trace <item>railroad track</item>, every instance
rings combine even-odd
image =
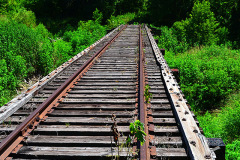
[[[214,159],[214,155],[206,143],[206,139],[202,135],[190,111],[186,107],[186,103],[168,67],[154,41],[151,34],[146,26],[128,25],[116,29],[107,37],[88,52],[76,60],[39,90],[32,98],[9,117],[2,123],[0,129],[1,133],[0,156],[1,159],[116,159],[131,159],[135,158],[146,159]],[[126,141],[127,136],[130,131],[128,125],[138,119],[145,124],[146,141],[142,146],[135,139],[128,147],[123,145]],[[145,85],[151,86],[149,91],[152,95],[149,104],[144,96]]]

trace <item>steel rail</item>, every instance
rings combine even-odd
[[[34,128],[32,127],[36,126],[43,117],[42,115],[41,117],[41,113],[46,112],[47,112],[46,109],[51,109],[54,105],[52,104],[58,102],[58,99],[61,94],[62,96],[62,92],[70,85],[71,85],[73,80],[78,79],[79,74],[81,74],[86,68],[89,64],[94,62],[95,58],[101,53],[105,51],[110,44],[114,41],[127,26],[126,24],[113,38],[109,41],[97,52],[86,62],[68,79],[48,98],[32,113],[13,131],[1,142],[0,147],[0,158],[1,160],[7,158],[11,152],[15,149],[24,138],[24,136],[25,136],[31,132]],[[49,108],[50,104],[52,106]]]
[[[147,124],[146,115],[146,107],[144,97],[145,80],[144,71],[144,60],[143,49],[143,45],[142,34],[141,25],[139,25],[139,97],[138,99],[139,103],[138,108],[139,106],[139,117],[140,121],[144,124],[144,130],[146,134],[147,132],[147,127],[146,122]],[[143,145],[140,145],[140,160],[145,160],[149,159],[147,155],[148,146],[148,142],[147,139]]]

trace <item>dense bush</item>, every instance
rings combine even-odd
[[[165,57],[171,68],[178,68],[180,71],[180,79],[181,87],[190,103],[195,110],[206,110],[214,108],[218,106],[219,102],[225,99],[227,95],[238,89],[240,86],[240,55],[239,51],[231,50],[224,46],[220,46],[212,45],[198,49],[200,48],[195,48],[183,54],[180,54],[176,56],[168,52]]]
[[[23,24],[19,24],[15,22],[11,21],[12,22],[4,23],[0,23],[0,53],[1,59],[5,59],[9,69],[11,68],[15,68],[15,64],[16,64],[14,61],[15,57],[19,55],[22,56],[26,63],[24,62],[26,66],[26,72],[30,74],[34,73],[36,66],[36,59],[38,48],[38,44],[36,40],[36,33],[25,25]]]
[[[26,24],[27,26],[31,26],[35,27],[36,25],[36,19],[35,14],[31,11],[24,8],[24,4],[28,1],[24,0],[10,0],[12,1],[6,0],[0,0],[0,15],[7,17],[7,19],[12,20],[13,20],[19,23]]]
[[[8,68],[6,61],[3,59],[1,59],[0,62],[0,104],[2,105],[6,103],[9,99],[9,97],[11,94],[11,90],[14,90],[16,88],[17,84],[17,80],[16,78],[11,71],[9,73]]]
[[[127,13],[123,15],[114,16],[112,15],[107,21],[107,25],[109,29],[112,29],[117,27],[122,24],[126,24],[131,21],[136,17],[135,13]]]
[[[21,8],[16,11],[11,12],[10,16],[12,20],[13,20],[19,23],[26,24],[27,26],[31,26],[35,27],[36,25],[36,19],[35,14],[31,11],[29,11],[24,8]]]
[[[205,45],[212,44],[217,42],[216,30],[219,24],[217,23],[213,13],[210,9],[210,3],[207,1],[203,0],[202,2],[196,2],[193,7],[189,18],[182,22],[185,30],[186,30],[186,38],[189,44],[192,45],[198,44],[199,45]],[[177,30],[179,29],[177,25],[172,26]],[[181,28],[179,32],[182,32]]]
[[[8,93],[6,92],[11,92],[15,91],[19,83],[29,76],[36,74],[45,74],[49,72],[53,67],[49,62],[46,57],[43,56],[47,53],[45,51],[49,50],[49,46],[44,50],[41,46],[49,44],[50,40],[43,38],[43,36],[35,30],[26,26],[25,24],[21,24],[11,20],[6,21],[1,21],[0,26],[0,51],[1,67],[0,84],[1,88],[0,93],[2,95]],[[5,104],[8,96],[1,96],[0,104]]]
[[[177,53],[182,53],[186,51],[189,47],[188,42],[187,44],[185,36],[181,36],[183,37],[179,39],[181,40],[178,40],[177,35],[175,33],[173,28],[168,28],[167,26],[163,26],[159,28],[157,27],[151,26],[154,28],[161,30],[161,36],[156,36],[155,38],[159,40],[159,44],[160,48],[162,48],[166,49],[171,52],[176,54]]]
[[[102,15],[97,9],[93,14],[94,20],[84,21],[80,21],[77,31],[69,31],[65,33],[63,38],[59,37],[55,37],[46,29],[44,25],[40,24],[36,26],[34,14],[21,7],[17,10],[12,9],[10,14],[0,17],[0,59],[1,57],[0,66],[0,105],[2,105],[8,101],[19,86],[19,83],[25,79],[37,74],[45,75],[69,59],[73,56],[87,47],[102,37],[106,34],[106,27],[101,25]]]
[[[166,27],[160,27],[161,34],[158,38],[159,40],[159,44],[160,48],[164,48],[176,54],[178,53],[182,53],[189,49],[190,47],[202,45],[223,44],[227,43],[227,36],[228,32],[227,28],[223,27],[219,27],[219,23],[215,20],[214,13],[210,9],[210,2],[203,0],[202,2],[196,1],[188,18],[184,20],[175,22],[171,28]]]
[[[58,66],[69,59],[73,55],[71,43],[60,40],[54,40],[51,35],[44,26],[40,24],[35,28],[30,28],[24,24],[18,23],[15,21],[10,20],[6,21],[1,21],[0,26],[0,56],[1,60],[0,87],[1,85],[0,92],[1,97],[0,100],[0,105],[6,103],[10,95],[16,91],[20,82],[27,78],[37,74],[45,75]]]
[[[99,18],[97,21],[90,20],[86,22],[82,21],[79,22],[79,26],[77,30],[73,31],[68,31],[64,33],[63,40],[64,40],[71,43],[72,45],[73,52],[76,54],[78,53],[96,41],[102,37],[106,34],[106,27],[103,26],[98,23]]]
[[[208,112],[203,115],[198,115],[198,119],[202,128],[203,128],[204,132],[207,137],[219,137],[223,139],[225,143],[231,143],[236,140],[240,138],[240,92],[227,96],[229,97],[227,101],[225,103],[220,111],[221,112],[217,115],[213,113],[211,114]]]
[[[229,95],[229,99],[224,106],[219,114],[211,114],[207,112],[206,114],[202,115],[198,115],[198,119],[200,123],[200,125],[203,129],[206,136],[212,138],[222,138],[223,140],[226,144],[226,159],[231,160],[238,160],[236,159],[240,157],[240,145],[239,141],[240,135],[240,92],[237,92],[239,93]]]
[[[57,67],[68,60],[73,56],[71,43],[63,41],[62,39],[58,39],[60,40],[55,40],[57,41],[53,43],[54,47],[54,50],[52,54],[53,58],[53,63],[55,69]]]
[[[234,143],[227,144],[226,147],[226,160],[239,160],[240,156],[240,141],[238,140],[234,141],[232,142]]]
[[[165,26],[157,29],[161,30],[161,36],[156,36],[159,40],[159,48],[166,48],[166,59],[171,68],[178,68],[180,71],[180,82],[181,88],[190,104],[195,111],[206,111],[218,108],[224,104],[219,114],[215,113],[211,114],[207,112],[203,115],[198,115],[198,119],[206,137],[216,138],[218,137],[223,139],[226,144],[226,159],[231,160],[236,160],[240,157],[239,153],[240,149],[240,142],[239,144],[240,134],[240,94],[232,94],[235,92],[239,92],[240,82],[240,56],[239,51],[230,49],[225,46],[232,46],[232,44],[227,41],[228,29],[225,27],[220,27],[213,14],[210,9],[210,3],[204,0],[202,2],[196,1],[189,18],[178,22],[175,22],[171,28]],[[231,97],[229,101],[226,101],[227,97]],[[221,21],[222,25],[225,22]]]
[[[0,13],[3,14],[7,14],[12,11],[15,11],[23,7],[23,1],[25,0],[9,0],[11,1],[7,0],[0,0],[1,4],[0,2]]]

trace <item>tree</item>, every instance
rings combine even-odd
[[[187,42],[192,46],[197,45],[206,45],[216,43],[218,40],[217,30],[219,25],[214,16],[214,14],[210,9],[210,4],[209,2],[205,0],[201,2],[197,1],[195,2],[193,7],[191,13],[187,19],[180,22],[175,22],[173,26],[176,36],[177,34],[178,40],[180,40],[186,37]]]

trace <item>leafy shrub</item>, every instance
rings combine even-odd
[[[180,72],[181,87],[187,98],[190,103],[195,110],[204,110],[211,109],[217,107],[219,103],[227,97],[227,95],[238,89],[240,86],[240,55],[238,51],[228,49],[224,46],[219,46],[213,45],[211,46],[207,46],[200,49],[199,48],[195,48],[191,50],[184,54],[180,54],[174,57],[168,51],[165,57],[171,68],[179,68]]]
[[[228,43],[227,38],[228,33],[228,29],[224,27],[219,27],[219,23],[215,20],[214,13],[210,9],[210,2],[203,0],[202,2],[196,1],[188,18],[184,20],[175,22],[171,28],[165,27],[161,27],[161,34],[159,38],[159,46],[166,49],[171,52],[175,53],[175,54],[184,52],[191,47],[201,45],[224,44]]]
[[[11,90],[15,89],[15,88],[17,85],[17,80],[14,76],[13,73],[8,71],[7,64],[5,60],[6,59],[1,59],[0,62],[0,105],[2,105],[6,103],[9,99],[9,97],[11,94]]]
[[[50,39],[51,34],[47,31],[45,27],[41,24],[34,29],[28,27],[24,24],[21,24],[11,20],[7,21],[1,21],[0,26],[0,55],[1,61],[0,88],[0,96],[1,94],[0,102],[0,106],[7,102],[14,93],[19,86],[17,85],[26,78],[35,74],[42,74],[44,75],[48,73],[53,69],[65,61],[70,57],[64,54],[70,54],[71,50],[71,45],[66,42],[55,42],[55,46]]]
[[[53,68],[54,70],[54,65],[53,63],[54,59],[58,58],[59,57],[54,57],[52,54],[54,50],[53,47],[53,45],[49,39],[45,38],[43,38],[40,34],[38,38],[39,40],[39,51],[37,57],[37,73],[35,74],[41,74],[45,75],[51,71]]]
[[[36,25],[36,19],[35,14],[31,11],[26,9],[24,6],[27,2],[26,0],[0,0],[0,16],[1,14],[8,17],[8,19],[16,21],[16,22],[26,24],[27,26],[31,26],[35,27]]]
[[[234,141],[232,142],[234,143],[227,144],[226,147],[226,160],[239,160],[240,156],[240,141],[238,140]]]
[[[27,73],[29,74],[33,74],[35,70],[34,68],[36,65],[36,57],[38,48],[38,44],[36,40],[36,33],[25,25],[23,24],[19,24],[15,22],[12,21],[8,23],[1,23],[0,26],[0,48],[1,58],[5,59],[8,65],[14,65],[13,60],[14,62],[13,58],[18,55],[22,56],[26,61],[25,66],[26,64]]]
[[[93,13],[93,18],[95,21],[96,22],[100,24],[101,23],[103,18],[103,14],[96,8],[96,9]]]
[[[45,75],[72,57],[72,56],[81,51],[94,42],[106,34],[106,27],[100,25],[102,18],[102,14],[96,9],[93,15],[94,21],[90,20],[86,22],[80,20],[78,29],[75,31],[69,31],[64,34],[65,41],[61,38],[54,38],[51,33],[48,32],[44,25],[40,24],[36,27],[35,22],[36,20],[33,12],[26,10],[23,6],[25,0],[18,1],[14,0],[9,2],[5,1],[0,7],[1,11],[5,11],[6,15],[0,17],[0,56],[1,60],[0,64],[1,68],[0,79],[0,105],[2,105],[8,101],[15,92],[18,87],[18,84],[26,78],[30,77],[37,74]],[[8,5],[14,3],[13,7]]]
[[[96,41],[102,37],[106,34],[106,27],[105,27],[101,25],[97,22],[92,20],[90,20],[86,22],[85,21],[81,21],[80,20],[78,29],[75,31],[68,31],[64,33],[63,40],[71,43],[72,45],[73,52],[76,54],[78,53]]]
[[[202,127],[204,132],[204,134],[206,137],[213,138],[221,138],[223,134],[223,125],[224,125],[223,123],[224,119],[219,117],[221,115],[217,116],[214,116],[214,114],[209,114],[211,113],[207,112],[203,115],[198,115],[197,118],[200,124],[200,127]]]
[[[40,24],[34,28],[34,32],[36,33],[36,40],[38,43],[38,53],[36,58],[37,58],[36,62],[38,63],[36,64],[37,70],[37,74],[41,74],[45,75],[51,71],[54,67],[53,61],[59,57],[54,57],[52,54],[54,50],[53,47],[53,43],[52,34],[49,32],[48,31],[43,24]]]
[[[16,87],[16,83],[13,82],[16,82],[11,80],[14,80],[14,77],[11,71],[10,73],[8,70],[6,61],[3,59],[1,60],[0,61],[0,86],[4,87],[2,88],[10,89],[14,89]]]
[[[175,53],[173,54],[181,53],[187,50],[188,49],[188,45],[185,38],[183,38],[180,40],[178,40],[177,36],[173,28],[169,28],[166,26],[162,26],[164,27],[160,27],[161,32],[161,36],[160,36],[156,38],[159,40],[159,46],[160,48],[164,48],[171,52]]]
[[[229,46],[232,46],[232,44],[228,44],[231,42],[228,40],[228,36],[229,32],[227,28],[225,27],[218,27],[220,28],[216,29],[216,33],[218,38],[218,43],[216,43],[220,45],[221,44],[225,44]]]
[[[40,24],[38,25],[34,28],[37,34],[42,36],[43,38],[47,38],[52,37],[52,35],[46,28],[43,24]]]
[[[55,40],[57,41],[53,43],[54,49],[54,51],[52,55],[54,60],[53,64],[55,69],[57,67],[60,65],[70,59],[72,56],[71,57],[72,51],[72,47],[70,42],[66,42],[61,39],[57,40]]]
[[[12,11],[16,11],[21,8],[23,7],[23,0],[1,0],[0,3],[1,1],[0,6],[0,13],[5,14],[7,14]]]
[[[13,68],[9,69],[13,71],[12,72],[15,76],[20,78],[21,79],[25,78],[27,75],[27,69],[25,63],[26,65],[26,60],[20,55],[16,55],[18,56],[14,56],[12,60],[14,60],[10,63],[12,63],[11,66]]]
[[[232,105],[233,105],[232,107],[228,107],[223,111],[227,112],[224,114],[225,119],[224,124],[224,132],[223,134],[227,140],[231,142],[237,139],[240,139],[240,102],[239,100],[235,100]]]
[[[108,29],[112,29],[117,27],[122,24],[126,24],[131,21],[136,17],[135,13],[127,13],[123,15],[114,16],[112,15],[107,21],[107,25]]]
[[[206,45],[215,43],[217,40],[217,38],[215,34],[217,28],[219,24],[220,23],[217,23],[213,12],[211,12],[210,7],[210,2],[203,0],[202,2],[196,1],[193,6],[192,11],[189,18],[185,20],[184,24],[185,24],[186,33],[188,42],[192,45],[197,44],[195,43],[202,45]]]
[[[236,159],[240,157],[240,145],[239,141],[240,135],[240,104],[240,92],[237,92],[239,93],[229,95],[229,99],[226,101],[224,106],[220,112],[221,113],[215,114],[206,113],[203,115],[198,115],[198,120],[203,130],[206,137],[217,138],[222,138],[226,145],[226,159],[231,160],[238,160]]]
[[[26,24],[28,26],[30,26],[35,27],[36,25],[36,19],[35,15],[32,11],[28,11],[24,8],[22,8],[18,9],[18,10],[11,13],[11,16],[12,20],[13,20],[19,23]]]

